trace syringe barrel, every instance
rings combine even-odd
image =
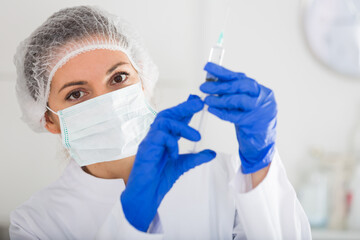
[[[224,48],[220,45],[222,44],[216,44],[216,45],[212,47],[210,51],[209,59],[208,61],[222,66],[222,62],[224,53]],[[207,114],[209,114],[207,110],[207,106],[206,104],[204,108],[200,113],[200,118],[198,124],[198,128],[196,128],[199,132],[204,138],[204,131],[206,123],[208,117]],[[219,79],[209,73],[207,73],[206,77],[206,81],[216,81]],[[200,143],[195,141],[192,152],[197,153],[199,149],[198,148]],[[206,95],[203,93],[202,99],[204,99]],[[203,139],[202,141],[199,142],[203,142]]]
[[[211,48],[209,57],[208,61],[219,65],[222,65],[222,62],[224,54],[224,49],[223,47],[219,45],[216,45]],[[218,80],[217,77],[214,76],[208,73],[207,73],[206,77],[206,81],[216,81]]]

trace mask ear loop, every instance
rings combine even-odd
[[[56,115],[59,115],[57,113],[47,106],[46,107],[47,109]]]

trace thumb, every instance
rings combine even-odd
[[[247,76],[243,73],[240,73],[234,72],[221,66],[211,62],[208,62],[203,69],[212,75],[219,78],[220,80],[229,81],[237,79],[241,79]]]
[[[180,175],[197,166],[210,161],[216,157],[216,152],[215,152],[211,150],[204,150],[200,152],[195,154],[191,153],[192,154],[185,154],[179,155],[179,157],[176,162],[178,166],[178,170],[180,174]]]
[[[170,189],[172,185],[172,184],[176,182],[179,177],[184,173],[193,168],[197,166],[210,161],[216,157],[216,153],[214,151],[210,150],[204,150],[200,152],[195,154],[193,153],[189,154],[185,154],[179,155],[179,156],[177,160],[168,162],[167,169],[169,171],[165,171],[168,178],[167,177],[167,182],[171,183]]]

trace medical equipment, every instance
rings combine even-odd
[[[223,47],[223,43],[224,35],[223,31],[222,31],[219,36],[218,40],[215,45],[211,48],[208,61],[220,65],[222,64],[224,53],[225,51]],[[205,128],[206,124],[207,114],[209,114],[207,110],[208,106],[206,104],[204,108],[199,114],[200,114],[200,118],[198,123],[198,127],[196,129],[202,134]],[[211,82],[219,80],[214,76],[207,72],[206,76],[206,80],[207,82],[211,81]],[[195,142],[194,145],[192,152],[194,153],[198,151],[199,143],[200,142]],[[201,97],[204,100],[207,95],[203,93],[202,92]]]
[[[218,77],[218,82],[205,82],[200,87],[201,91],[210,95],[205,98],[205,104],[208,105],[208,112],[223,120],[233,123],[235,126],[236,134],[239,145],[239,152],[241,163],[241,169],[244,174],[253,173],[269,165],[274,155],[275,149],[277,114],[277,106],[273,91],[263,86],[253,79],[247,77],[244,73],[234,72],[213,63],[209,62],[204,69],[214,76]]]
[[[217,42],[211,49],[210,52],[208,62],[212,62],[219,65],[222,65],[223,57],[224,53],[223,42],[223,36],[224,38],[223,32],[221,32]],[[206,77],[206,81],[215,81],[219,80],[214,76],[209,73],[207,73]]]
[[[141,83],[139,82],[130,86],[93,98],[56,112],[48,108],[50,111],[59,116],[61,129],[62,142],[64,146],[69,152],[71,156],[80,166],[84,166],[96,163],[116,160],[135,155],[140,143],[146,135],[155,117],[156,113],[147,102],[145,98]]]
[[[360,166],[359,164],[356,168],[355,173],[352,180],[350,184],[350,190],[352,194],[352,198],[350,212],[348,218],[347,224],[349,229],[359,231],[360,229],[360,193],[359,189],[360,181]]]

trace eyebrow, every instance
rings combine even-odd
[[[106,73],[106,75],[108,75],[112,73],[118,66],[128,64],[130,63],[124,62],[120,62],[116,64],[109,69]]]
[[[88,83],[85,81],[74,81],[76,82],[71,82],[64,84],[60,90],[57,92],[59,93],[65,88],[72,86],[79,85],[85,85]]]
[[[79,85],[85,85],[88,83],[85,81],[74,81],[76,82],[71,82],[63,85],[61,89],[57,92],[59,93],[65,88],[72,86]],[[111,67],[106,73],[106,75],[108,75],[112,73],[118,66],[128,64],[130,63],[124,62],[120,62],[116,64]]]

